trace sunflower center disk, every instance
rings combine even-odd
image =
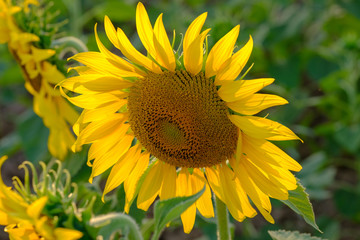
[[[130,114],[129,122],[136,137],[149,152],[159,159],[177,167],[187,167],[191,168],[204,167],[208,167],[222,162],[234,154],[238,135],[236,126],[231,123],[227,116],[227,108],[224,102],[219,97],[215,86],[212,80],[208,79],[201,73],[195,76],[185,71],[178,71],[174,72],[166,72],[162,74],[149,73],[147,77],[136,82],[130,90],[128,101],[128,109]]]

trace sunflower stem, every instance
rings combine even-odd
[[[229,220],[228,211],[226,205],[217,197],[216,197],[214,193],[215,201],[216,214],[217,222],[217,234],[218,240],[228,240],[230,239],[230,235]]]

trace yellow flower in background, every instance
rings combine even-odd
[[[67,239],[78,239],[82,237],[82,233],[73,229],[59,228],[55,228],[49,218],[41,213],[48,199],[46,196],[39,198],[32,202],[28,202],[17,192],[6,186],[3,182],[0,173],[0,225],[6,226],[4,231],[8,232],[10,239],[18,240],[33,239],[60,240]],[[5,155],[4,157],[0,157],[0,169],[7,158]]]
[[[249,59],[253,46],[252,38],[237,52],[233,52],[240,26],[235,27],[215,44],[209,53],[205,52],[203,46],[210,29],[201,31],[208,13],[202,14],[193,21],[184,35],[182,54],[173,50],[164,27],[161,14],[152,27],[143,4],[139,3],[136,12],[136,27],[140,39],[147,51],[148,58],[135,49],[121,28],[115,29],[109,18],[105,16],[105,31],[112,44],[121,51],[125,58],[115,55],[105,48],[99,39],[95,25],[95,36],[100,52],[79,53],[71,58],[86,65],[75,68],[79,75],[68,79],[60,84],[61,88],[74,92],[76,96],[70,97],[62,93],[70,102],[84,109],[73,129],[77,136],[74,146],[74,150],[85,144],[91,144],[88,155],[88,165],[93,167],[90,181],[111,167],[104,191],[104,195],[123,183],[126,194],[126,213],[137,194],[136,190],[140,177],[148,170],[137,196],[137,206],[146,211],[158,195],[162,199],[193,195],[206,186],[204,194],[181,215],[184,230],[187,234],[193,229],[197,209],[204,217],[210,218],[214,216],[211,191],[226,204],[232,216],[238,221],[257,214],[249,198],[265,218],[272,223],[270,197],[283,200],[288,198],[288,191],[296,189],[296,179],[290,171],[298,171],[302,168],[298,163],[270,141],[278,141],[299,139],[289,128],[266,118],[251,116],[267,108],[288,103],[285,99],[274,95],[255,93],[275,80],[270,78],[247,80],[236,80]]]
[[[11,1],[0,0],[0,43],[7,43],[10,51],[20,66],[25,80],[25,88],[34,96],[33,103],[34,112],[42,118],[45,126],[49,128],[48,149],[53,156],[60,159],[64,159],[68,151],[73,144],[75,140],[70,128],[75,122],[78,117],[78,113],[73,109],[65,99],[60,96],[59,91],[54,89],[54,86],[66,78],[58,69],[47,60],[55,54],[55,51],[51,49],[40,49],[34,46],[34,42],[40,41],[39,37],[31,33],[25,32],[18,27],[12,14],[22,11],[29,12],[29,4],[39,4],[34,0],[28,0],[24,2],[22,6],[12,6]]]

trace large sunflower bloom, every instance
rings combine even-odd
[[[25,32],[18,27],[13,15],[22,11],[29,11],[29,4],[38,4],[37,0],[30,0],[24,1],[23,5],[19,6],[13,6],[11,1],[0,0],[0,44],[7,43],[9,50],[16,60],[21,68],[25,81],[25,87],[33,96],[33,108],[35,113],[42,118],[45,126],[49,128],[48,149],[55,158],[64,159],[71,145],[76,141],[70,129],[70,125],[74,124],[78,116],[78,114],[60,94],[58,90],[53,87],[66,77],[57,69],[57,67],[46,60],[55,55],[55,50],[51,49],[40,49],[34,46],[34,42],[41,41],[37,35],[31,33]]]
[[[269,107],[286,104],[286,100],[275,95],[255,93],[264,87],[272,83],[274,79],[235,80],[246,64],[251,53],[253,45],[252,37],[238,52],[233,53],[240,27],[236,26],[216,43],[209,53],[203,51],[204,41],[210,29],[201,32],[207,13],[202,14],[191,23],[184,36],[182,54],[174,53],[164,27],[161,14],[152,27],[144,6],[139,2],[136,13],[136,26],[140,39],[148,53],[148,58],[134,48],[121,28],[115,29],[109,18],[105,16],[105,31],[112,44],[122,52],[126,59],[120,57],[107,50],[100,41],[95,28],[95,36],[100,52],[80,53],[71,58],[85,64],[75,69],[79,75],[66,80],[60,86],[78,94],[71,98],[63,92],[65,97],[74,104],[84,109],[73,129],[78,137],[73,147],[76,148],[84,144],[92,144],[88,154],[88,165],[93,167],[90,182],[96,176],[111,168],[104,191],[104,195],[124,182],[126,197],[125,211],[129,212],[129,206],[137,194],[137,205],[140,209],[147,210],[157,196],[164,199],[195,194],[205,186],[205,193],[181,215],[184,231],[188,233],[193,227],[197,210],[206,218],[214,216],[211,191],[226,204],[233,217],[239,221],[255,216],[256,212],[249,200],[249,197],[264,217],[270,222],[275,222],[270,214],[271,210],[270,197],[283,200],[288,198],[288,191],[296,188],[296,179],[290,171],[298,171],[302,168],[297,162],[269,141],[299,139],[290,129],[266,118],[251,116]],[[136,190],[138,181],[146,173],[138,194]]]
[[[27,201],[17,192],[6,186],[3,182],[0,173],[0,225],[6,226],[4,231],[8,232],[10,239],[19,240],[23,240],[27,239],[32,240],[43,239],[50,240],[77,239],[81,238],[83,234],[77,230],[64,228],[55,228],[49,218],[41,213],[49,197],[45,196],[41,197],[32,202]],[[0,170],[2,165],[7,158],[8,157],[0,157]]]

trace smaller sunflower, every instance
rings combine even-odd
[[[5,231],[8,232],[10,239],[17,239],[22,240],[29,239],[33,240],[37,239],[56,240],[61,240],[65,239],[74,240],[81,238],[83,234],[77,230],[64,228],[55,228],[48,216],[44,215],[41,213],[48,200],[47,196],[40,197],[30,203],[21,195],[17,192],[6,186],[3,182],[0,173],[0,225],[5,225]],[[0,170],[7,157],[5,156],[0,157]]]
[[[49,128],[48,149],[53,156],[60,159],[64,159],[68,151],[75,140],[70,128],[75,122],[78,117],[78,113],[73,109],[65,99],[61,97],[59,91],[53,87],[66,77],[56,67],[47,60],[55,55],[55,50],[51,49],[41,49],[34,46],[34,43],[40,41],[39,36],[25,31],[19,28],[13,15],[21,13],[26,14],[29,10],[29,4],[39,4],[34,0],[27,0],[20,6],[13,6],[10,1],[0,0],[0,43],[7,43],[9,50],[16,60],[21,68],[25,81],[25,87],[33,96],[33,108],[35,113],[42,118],[45,126]]]
[[[104,195],[123,183],[126,195],[125,211],[129,212],[129,207],[137,195],[137,207],[146,211],[158,196],[162,199],[193,195],[205,187],[205,191],[201,197],[181,215],[185,233],[192,231],[197,211],[207,219],[214,216],[211,190],[227,206],[232,216],[238,221],[243,221],[247,217],[254,217],[257,213],[253,206],[270,222],[274,222],[271,213],[270,197],[283,200],[288,199],[288,191],[296,189],[297,185],[296,179],[290,171],[300,171],[301,165],[269,141],[295,140],[299,139],[289,128],[266,118],[251,116],[267,108],[288,103],[284,98],[269,94],[256,93],[275,80],[271,78],[255,79],[249,80],[237,79],[249,59],[253,46],[252,38],[237,52],[233,53],[240,27],[236,26],[216,43],[210,51],[204,50],[204,41],[211,29],[201,31],[208,13],[203,13],[192,22],[185,33],[182,45],[182,52],[174,51],[165,30],[161,13],[153,26],[142,3],[138,3],[136,13],[136,24],[138,35],[147,52],[147,57],[135,49],[121,28],[115,29],[109,18],[105,16],[105,31],[112,44],[121,51],[125,58],[120,57],[107,50],[99,39],[95,24],[95,36],[100,52],[79,53],[71,58],[86,65],[75,68],[79,75],[66,80],[60,84],[62,93],[70,102],[84,109],[73,129],[77,136],[74,149],[86,144],[91,144],[88,155],[88,165],[93,168],[89,181],[111,167],[104,191]],[[76,96],[70,97],[65,93],[64,89],[74,92]]]

